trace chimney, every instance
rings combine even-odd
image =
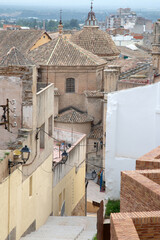
[[[109,65],[107,69],[104,70],[104,92],[108,93],[111,92],[117,91],[117,86],[121,70],[121,67],[119,66],[113,65]]]

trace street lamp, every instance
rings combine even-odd
[[[20,158],[21,156],[21,161],[13,161],[10,159],[8,160],[9,174],[11,173],[11,168],[17,165],[21,164],[21,165],[26,163],[28,160],[29,159],[31,150],[27,147],[27,145],[24,146],[26,147],[23,147],[20,151],[18,150],[13,151],[15,152],[14,158],[17,159],[15,158]]]
[[[25,164],[28,160],[29,159],[31,150],[27,147],[27,145],[25,145],[25,147],[22,148],[20,152],[21,152],[22,156],[23,163]]]
[[[68,158],[68,154],[65,149],[64,152],[62,154],[62,159],[61,163],[64,164],[65,164]]]
[[[95,170],[93,171],[92,172],[92,179],[94,180],[96,178],[97,174]]]

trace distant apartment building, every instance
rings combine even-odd
[[[106,30],[109,34],[114,36],[117,35],[128,35],[129,33],[129,29],[125,29],[124,27],[120,27],[118,28],[110,28]]]
[[[151,33],[153,30],[153,25],[151,20],[146,19],[142,17],[138,17],[136,13],[130,10],[132,9],[128,8],[122,9],[124,8],[119,8],[116,14],[113,14],[107,17],[106,20],[106,28],[109,30],[113,28],[120,29],[118,28],[122,27],[129,30],[129,32],[140,34],[147,32],[147,33]]]
[[[124,8],[126,9],[121,8],[117,10],[117,14],[113,14],[106,18],[106,24],[107,28],[118,28],[125,25],[128,22],[135,22],[137,16],[135,12],[132,12],[130,8]]]
[[[137,44],[142,45],[143,43],[143,36],[141,35],[138,36],[136,35],[131,36],[133,35],[118,35],[116,36],[112,36],[112,40],[115,42],[116,46],[124,46],[128,47],[129,45],[129,49],[131,46],[132,50],[137,50],[137,47],[134,45]]]

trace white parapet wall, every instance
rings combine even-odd
[[[121,171],[130,170],[135,170],[136,159],[153,149],[160,145],[160,82],[155,84],[121,91],[108,94],[107,114],[106,121],[106,150],[105,165],[106,195],[106,199],[119,199],[120,195],[120,179]]]

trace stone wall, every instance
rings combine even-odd
[[[0,76],[7,77],[19,77],[21,79],[22,89],[22,101],[24,105],[31,105],[32,103],[32,87],[33,71],[33,67],[21,67],[12,66],[8,67],[1,67],[0,70]]]

